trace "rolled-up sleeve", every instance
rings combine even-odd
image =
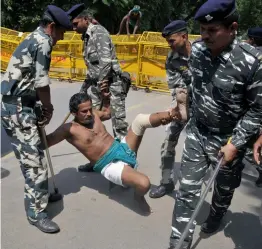
[[[107,77],[110,73],[112,69],[112,61],[111,54],[112,56],[111,47],[111,41],[108,33],[98,30],[99,31],[95,33],[94,37],[95,43],[97,47],[97,51],[99,62],[99,76],[98,80],[100,81],[106,79]]]

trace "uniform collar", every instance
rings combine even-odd
[[[239,42],[237,38],[235,38],[229,46],[223,50],[221,54],[216,57],[216,59],[218,59],[223,63],[225,64],[228,60],[230,58],[231,54],[232,51]],[[200,49],[201,51],[206,52],[208,53],[211,58],[211,55],[210,50],[206,47],[205,43]]]
[[[44,28],[40,26],[36,29],[37,31],[37,32],[44,36],[45,36],[50,39],[50,40],[52,44],[53,40],[51,36],[45,32]]]
[[[91,34],[93,30],[93,27],[94,29],[95,25],[91,23],[89,23],[86,33],[86,35],[91,36]]]
[[[232,51],[239,42],[237,39],[236,37],[231,44],[217,57],[224,63],[226,63],[230,57]]]
[[[172,59],[176,59],[180,57],[178,53],[178,52],[171,51],[173,52],[171,52],[172,54]]]

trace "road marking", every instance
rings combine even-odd
[[[1,160],[9,159],[10,158],[16,155],[14,153],[13,151],[11,152],[8,153],[8,154],[1,158]]]

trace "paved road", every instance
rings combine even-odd
[[[1,124],[1,157],[2,157],[11,152],[12,150],[11,145],[4,129]]]
[[[52,204],[49,207],[50,214],[61,227],[61,233],[53,235],[45,234],[29,225],[25,217],[23,205],[23,180],[18,163],[12,154],[2,158],[2,193],[1,206],[2,221],[1,225],[2,231],[2,249],[166,249],[169,241],[170,229],[174,200],[172,195],[156,200],[147,197],[154,213],[146,217],[141,215],[132,201],[132,190],[123,191],[119,188],[114,189],[110,194],[108,190],[108,182],[96,173],[77,173],[77,166],[86,163],[86,159],[73,147],[64,141],[50,150],[56,174],[55,178],[61,192],[65,195],[63,202]],[[261,202],[262,196],[261,190],[254,187],[254,178],[244,174],[241,186],[237,189],[230,209],[219,232],[211,237],[206,238],[199,234],[199,224],[194,237],[193,249],[255,249],[262,248],[262,230],[259,215],[261,216],[262,208]],[[159,166],[160,160],[160,147],[165,135],[165,126],[155,129],[148,129],[146,133],[138,155],[140,170],[149,176],[153,185],[158,185],[160,174]],[[148,113],[164,110],[169,106],[170,99],[168,95],[153,93],[146,94],[142,91],[135,92],[131,90],[127,99],[128,119],[130,123],[138,113]],[[47,128],[47,132],[54,130],[62,121],[68,110],[68,101],[71,95],[80,88],[80,84],[59,83],[55,82],[52,86],[52,97],[55,109],[53,120]],[[198,224],[204,221],[208,213],[208,204],[211,198],[210,193],[197,219]],[[185,133],[183,132],[178,145],[176,169],[179,165]],[[111,121],[106,121],[106,126],[112,134]]]

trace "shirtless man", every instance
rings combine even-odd
[[[103,96],[103,107],[101,111],[96,110],[92,110],[92,100],[86,93],[77,93],[71,97],[69,106],[71,114],[75,117],[72,122],[64,124],[58,128],[52,133],[47,136],[47,142],[49,147],[54,145],[66,139],[71,144],[79,150],[94,166],[94,171],[99,172],[108,180],[118,185],[134,187],[135,191],[135,199],[143,211],[147,213],[151,212],[150,208],[145,199],[144,196],[148,191],[150,187],[150,182],[147,176],[135,170],[137,164],[136,155],[144,133],[146,128],[159,127],[179,118],[178,112],[174,109],[168,111],[151,114],[141,114],[137,115],[130,128],[126,137],[121,142],[116,140],[107,132],[105,127],[101,122],[110,119],[110,105],[108,96]]]
[[[142,13],[140,10],[140,6],[136,5],[135,5],[132,10],[130,10],[126,16],[124,16],[120,24],[119,33],[118,31],[117,35],[120,35],[124,26],[125,23],[126,25],[126,30],[128,37],[130,34],[130,29],[134,36],[136,34],[137,30],[140,25],[140,21],[142,17]]]

